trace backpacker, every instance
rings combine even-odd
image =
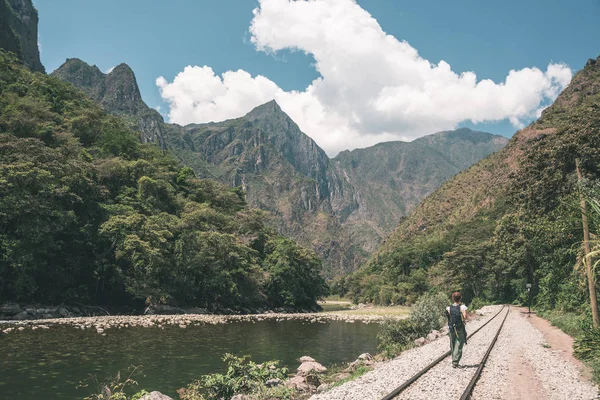
[[[449,327],[453,327],[457,329],[462,328],[460,329],[464,328],[464,324],[461,313],[461,306],[459,305],[451,305],[450,308],[449,316],[448,317],[448,321]]]

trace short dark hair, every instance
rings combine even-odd
[[[460,302],[462,298],[462,294],[461,296],[460,292],[456,291],[457,292],[452,293],[452,300],[456,303]]]

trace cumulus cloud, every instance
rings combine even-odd
[[[490,122],[508,119],[517,129],[541,112],[571,80],[572,72],[566,65],[550,63],[544,71],[535,67],[509,71],[503,83],[485,79],[479,80],[474,72],[456,73],[446,61],[435,64],[422,58],[410,44],[385,33],[376,20],[353,0],[260,0],[250,26],[251,41],[258,51],[276,54],[283,50],[297,50],[313,56],[320,76],[303,91],[284,91],[274,82],[263,76],[253,76],[242,70],[225,72],[220,77],[209,67],[188,66],[170,82],[161,76],[156,81],[162,96],[170,105],[169,117],[172,122],[184,124],[224,120],[241,116],[261,104],[274,98],[298,125],[331,155],[348,148],[364,147],[386,140],[409,140],[441,130],[455,128],[461,121]]]

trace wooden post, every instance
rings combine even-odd
[[[582,214],[582,219],[584,238],[583,246],[584,244],[585,261],[590,297],[591,308],[592,308],[593,325],[596,329],[600,327],[600,320],[595,287],[596,283],[595,277],[592,268],[592,261],[589,255],[591,251],[590,248],[590,243],[588,222],[587,215],[587,208],[585,198],[581,189],[582,174],[580,167],[579,159],[576,159],[576,167],[578,179],[578,183],[580,184],[580,198]]]

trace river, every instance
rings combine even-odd
[[[105,337],[92,330],[81,331],[69,326],[55,326],[48,330],[27,330],[0,336],[0,399],[81,399],[93,392],[93,378],[90,387],[77,389],[78,383],[94,375],[100,381],[109,376],[114,376],[119,370],[123,373],[132,365],[141,366],[141,373],[135,377],[140,389],[157,390],[176,398],[176,391],[202,374],[224,371],[222,355],[227,352],[239,355],[249,354],[256,363],[277,359],[294,371],[299,364],[297,358],[307,354],[325,365],[351,361],[364,352],[374,353],[376,349],[376,335],[380,325],[373,323],[332,321],[312,323],[305,320],[267,320],[255,322],[235,322],[213,325],[190,326],[184,329],[168,325],[163,329],[156,327],[133,327],[121,329],[108,329]]]

